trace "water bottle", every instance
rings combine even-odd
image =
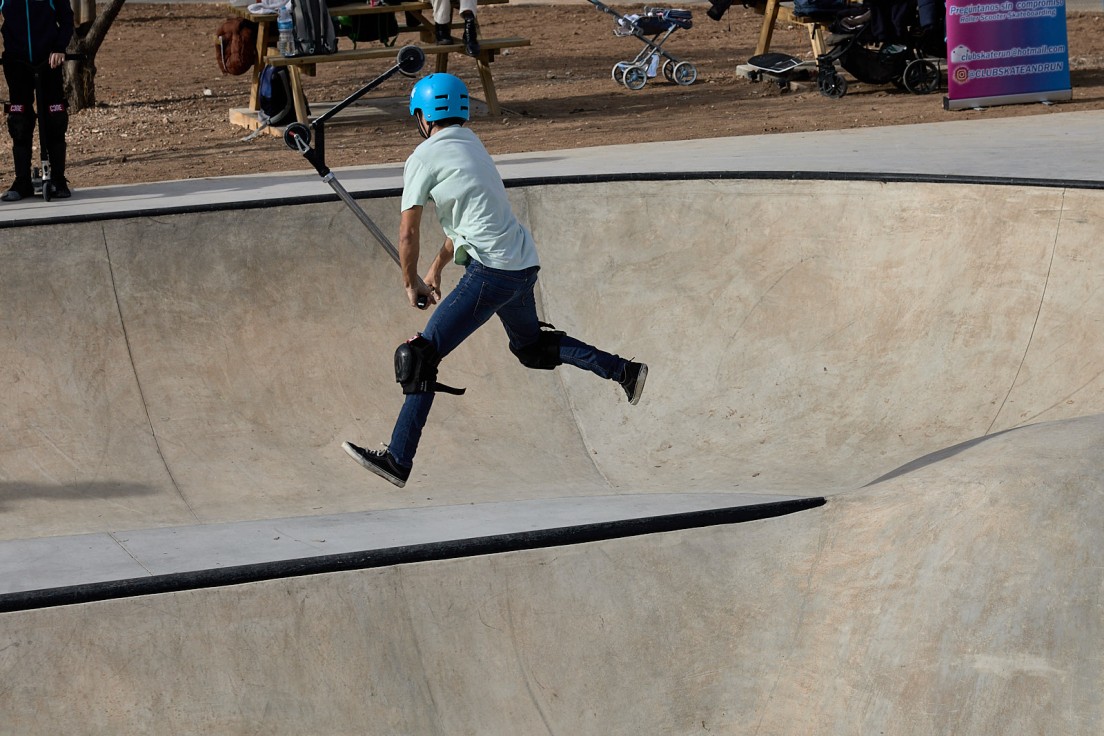
[[[293,17],[289,8],[285,5],[280,8],[277,19],[278,38],[277,47],[280,54],[284,56],[294,56],[296,52],[294,34],[294,24]]]

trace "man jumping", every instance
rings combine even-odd
[[[540,265],[533,237],[515,216],[495,164],[478,137],[465,126],[470,116],[468,90],[460,78],[439,72],[420,79],[411,92],[410,111],[424,140],[405,162],[399,247],[403,283],[410,305],[440,303],[422,332],[396,350],[396,376],[406,396],[387,449],[367,450],[347,441],[342,448],[364,467],[397,486],[404,487],[437,390],[460,393],[436,382],[438,363],[496,314],[505,328],[511,351],[526,368],[551,369],[566,363],[618,382],[633,406],[639,401],[648,371],[647,366],[598,349],[538,322],[534,290]],[[422,210],[428,200],[432,200],[446,238],[423,279],[418,275]],[[441,300],[441,272],[451,260],[466,268],[456,287]]]

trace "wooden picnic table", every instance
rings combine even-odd
[[[780,20],[802,26],[809,39],[814,59],[829,50],[825,40],[828,29],[827,23],[801,16],[794,15],[793,0],[766,0],[765,4],[758,2],[752,4],[753,11],[765,15],[755,51],[755,55],[763,54],[769,51],[776,21]]]
[[[260,14],[249,12],[247,7],[230,6],[233,13],[257,23],[257,60],[252,70],[248,112],[253,119],[259,107],[259,83],[262,70],[267,65],[288,67],[296,119],[304,124],[309,122],[308,105],[302,82],[302,75],[312,76],[316,74],[317,65],[344,61],[382,59],[394,60],[401,45],[418,45],[427,56],[436,56],[435,72],[447,72],[449,55],[456,54],[468,58],[462,43],[436,44],[431,3],[421,0],[409,0],[396,4],[372,4],[361,2],[333,6],[328,9],[331,16],[356,16],[389,13],[398,14],[398,39],[393,46],[386,46],[378,41],[362,43],[355,48],[341,49],[332,54],[289,57],[282,56],[275,47],[277,35],[275,12]],[[494,82],[489,66],[498,52],[504,49],[530,45],[530,40],[522,37],[486,38],[480,37],[480,54],[474,58],[489,113],[493,115],[501,114]],[[480,6],[506,4],[510,0],[477,0]],[[402,36],[415,34],[418,38],[403,42]],[[452,29],[463,29],[462,21],[452,23]],[[237,120],[241,124],[253,121]]]

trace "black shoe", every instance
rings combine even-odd
[[[0,201],[11,202],[18,201],[22,199],[31,197],[34,193],[33,188],[30,184],[24,184],[17,179],[4,194],[0,195]]]
[[[451,35],[449,24],[443,24],[437,23],[435,26],[436,44],[441,45],[451,44],[455,42]]]
[[[475,57],[479,55],[480,51],[480,46],[477,39],[477,26],[475,16],[464,17],[463,41],[466,53],[470,56]]]
[[[63,178],[61,180],[53,182],[53,197],[59,199],[64,199],[72,197],[71,191],[68,186],[68,182]]]
[[[723,16],[732,4],[733,0],[710,0],[711,8],[705,12],[712,20],[719,22]]]
[[[626,363],[623,377],[619,382],[625,391],[630,404],[635,406],[638,402],[643,390],[648,372],[648,368],[646,364],[631,361]]]
[[[841,19],[839,23],[840,27],[845,31],[855,31],[860,29],[871,20],[872,11],[868,9],[861,14]]]
[[[410,475],[410,468],[403,468],[397,463],[387,449],[377,450],[367,450],[349,442],[343,442],[342,447],[346,453],[364,467],[375,474],[387,480],[401,489]]]

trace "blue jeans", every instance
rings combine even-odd
[[[457,285],[439,304],[426,325],[423,336],[433,343],[443,359],[493,316],[498,315],[506,331],[511,349],[519,349],[535,343],[540,334],[534,294],[539,266],[517,271],[508,271],[486,267],[472,260]],[[434,393],[407,394],[393,431],[389,451],[400,466],[412,467],[417,447],[435,397]],[[560,344],[559,354],[561,362],[590,371],[603,378],[621,380],[627,361],[565,335]]]

